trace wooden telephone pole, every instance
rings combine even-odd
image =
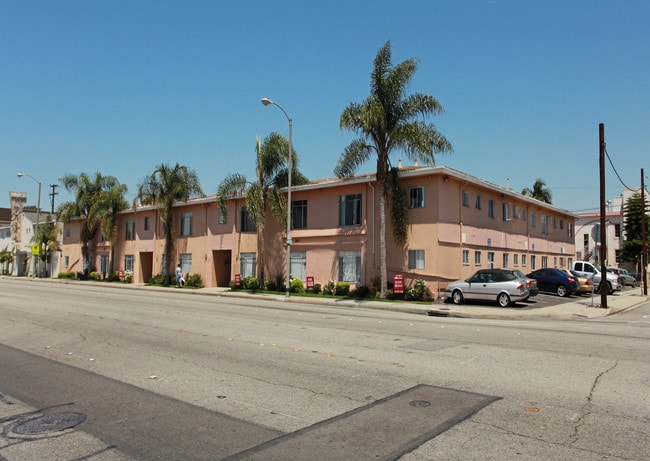
[[[606,207],[605,174],[605,146],[604,125],[602,122],[599,126],[599,139],[600,151],[599,160],[600,182],[600,238],[601,242],[600,251],[600,257],[601,279],[600,284],[601,304],[601,308],[607,308],[607,293],[608,289],[607,276],[607,257]]]

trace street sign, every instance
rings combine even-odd
[[[40,253],[40,246],[38,243],[34,243],[31,247],[31,251],[32,255],[39,255]]]

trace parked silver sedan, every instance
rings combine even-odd
[[[484,269],[478,271],[468,279],[456,281],[449,284],[445,290],[445,296],[455,304],[461,304],[467,300],[491,301],[495,301],[502,307],[507,307],[515,302],[526,300],[530,295],[525,276],[523,279],[513,271],[505,269]]]

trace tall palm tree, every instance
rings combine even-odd
[[[173,167],[163,164],[156,166],[152,174],[141,181],[138,186],[138,190],[134,207],[138,202],[144,205],[152,205],[156,207],[163,223],[163,231],[165,235],[165,258],[166,263],[165,284],[169,285],[173,269],[172,254],[175,248],[175,243],[172,208],[174,203],[179,201],[185,202],[192,198],[204,195],[200,185],[198,174],[184,165],[177,164]]]
[[[125,197],[128,190],[127,185],[115,184],[112,188],[106,191],[101,195],[99,204],[101,217],[100,218],[100,228],[104,239],[110,242],[111,247],[110,252],[109,273],[113,275],[114,269],[114,249],[118,236],[117,217],[119,212],[125,210],[129,205]]]
[[[386,200],[390,194],[390,190],[401,190],[394,181],[398,180],[399,172],[395,169],[391,175],[390,154],[395,150],[401,150],[409,159],[426,164],[435,164],[435,153],[453,152],[452,144],[436,129],[434,124],[424,122],[424,116],[444,113],[444,108],[433,96],[417,93],[410,95],[406,94],[407,88],[417,68],[416,59],[408,59],[395,66],[392,65],[390,41],[379,50],[374,62],[374,68],[371,74],[371,93],[362,103],[352,103],[345,109],[340,118],[340,129],[355,132],[359,137],[351,142],[344,150],[334,171],[339,178],[353,175],[361,164],[376,155],[376,177],[379,184],[379,218],[381,281],[380,295],[385,298],[387,285],[386,246]],[[393,198],[391,209],[398,242],[406,237],[403,200],[403,194],[398,193]]]
[[[265,246],[264,237],[265,217],[269,207],[273,216],[280,222],[286,221],[287,206],[286,199],[280,189],[288,184],[288,168],[287,164],[289,148],[288,140],[275,131],[265,138],[262,144],[258,137],[255,149],[256,155],[256,176],[254,181],[250,182],[244,175],[237,173],[228,175],[219,185],[217,189],[218,202],[221,213],[227,218],[227,199],[231,198],[246,190],[245,201],[248,214],[257,231],[257,251],[258,257],[257,272],[260,288],[263,288],[265,273]],[[298,157],[296,151],[292,148],[292,184],[303,184],[309,181],[297,170]]]
[[[546,183],[541,179],[537,179],[534,184],[532,190],[527,187],[522,190],[522,195],[531,197],[546,203],[552,204],[552,194],[550,189],[546,187]]]
[[[45,265],[46,271],[47,273],[47,263],[49,258],[52,253],[60,249],[59,237],[60,233],[60,228],[52,221],[51,217],[48,213],[45,223],[38,226],[36,235],[32,240],[33,243],[37,243],[40,248],[45,248],[45,250],[38,256]]]
[[[74,195],[74,201],[65,202],[58,207],[56,213],[57,221],[68,221],[75,218],[82,218],[81,237],[82,253],[84,260],[84,273],[87,277],[92,259],[92,248],[89,244],[95,237],[104,213],[102,207],[102,195],[113,188],[120,187],[119,181],[114,176],[104,176],[97,171],[92,179],[87,173],[82,173],[77,176],[69,174],[60,179],[65,189]]]

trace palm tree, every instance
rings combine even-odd
[[[125,197],[128,190],[127,185],[117,184],[110,189],[101,194],[99,206],[101,215],[100,220],[100,228],[104,239],[110,242],[111,248],[110,253],[109,274],[113,274],[114,270],[114,249],[118,236],[117,218],[119,212],[125,210],[129,205]]]
[[[76,218],[84,219],[81,230],[82,253],[84,260],[84,275],[88,275],[92,258],[92,248],[89,244],[95,237],[104,214],[102,207],[102,195],[112,189],[121,187],[119,181],[114,176],[104,176],[98,171],[93,178],[83,172],[77,176],[69,174],[59,180],[68,192],[74,195],[74,201],[65,202],[59,206],[56,213],[57,221],[69,221]]]
[[[546,203],[552,204],[552,195],[550,189],[546,188],[546,183],[541,179],[537,179],[534,184],[532,190],[526,187],[521,191],[522,195],[531,197]]]
[[[138,186],[138,190],[134,207],[139,203],[157,207],[160,217],[163,222],[163,231],[165,235],[165,284],[169,286],[173,269],[172,254],[175,248],[175,244],[172,209],[174,203],[180,201],[185,202],[191,198],[204,196],[197,173],[185,166],[176,163],[174,167],[164,164],[156,166],[152,174],[141,181]]]
[[[432,96],[416,93],[409,96],[405,93],[417,67],[416,59],[408,59],[395,66],[392,65],[390,41],[379,50],[374,62],[374,68],[371,74],[371,93],[363,103],[351,103],[343,112],[340,119],[340,129],[355,132],[359,137],[348,145],[342,154],[334,171],[339,178],[353,175],[361,164],[376,154],[376,178],[379,184],[379,218],[381,281],[381,297],[385,297],[387,284],[386,253],[386,218],[385,213],[386,199],[390,194],[390,189],[401,191],[396,182],[399,176],[397,169],[391,174],[390,154],[395,150],[401,150],[409,159],[426,164],[435,164],[435,153],[453,152],[450,142],[436,129],[435,125],[424,121],[425,116],[438,114],[444,112],[443,106]],[[403,211],[403,193],[394,194],[391,206],[393,221],[398,242],[405,240],[407,223]]]
[[[40,248],[45,248],[44,252],[40,253],[38,257],[45,263],[46,271],[47,273],[47,263],[51,253],[60,250],[60,245],[58,239],[60,233],[60,229],[53,220],[52,222],[51,215],[47,215],[46,222],[38,227],[36,236],[32,240],[33,243],[37,243]]]
[[[237,173],[228,175],[218,186],[217,193],[220,211],[227,220],[227,199],[246,191],[245,201],[248,214],[257,231],[257,249],[258,257],[257,272],[260,288],[263,288],[265,274],[264,273],[265,260],[264,256],[265,248],[264,236],[265,216],[270,207],[271,214],[280,222],[286,221],[287,206],[286,199],[280,189],[288,184],[288,171],[287,164],[289,148],[288,142],[282,135],[274,132],[265,138],[262,144],[258,137],[256,147],[256,176],[254,182],[249,182],[245,176]],[[297,170],[298,158],[295,149],[292,149],[292,184],[303,184],[309,181]]]

